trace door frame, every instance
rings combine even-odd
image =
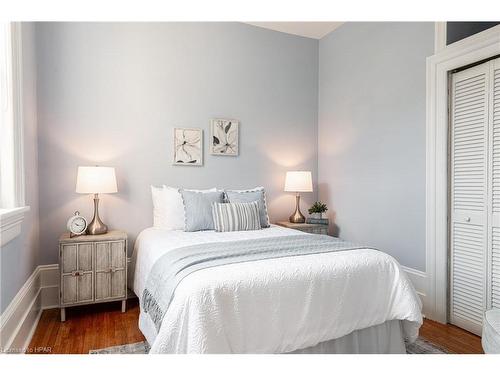
[[[427,287],[425,313],[428,318],[444,323],[448,321],[448,177],[448,135],[449,123],[448,110],[449,106],[448,89],[450,71],[488,58],[500,54],[500,25],[491,28],[436,51],[435,55],[428,57],[426,63],[426,261]]]

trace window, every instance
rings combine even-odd
[[[24,174],[23,157],[22,114],[21,89],[22,85],[21,66],[21,29],[20,24],[14,23],[0,24],[0,103],[1,107],[0,128],[0,244],[3,245],[19,235],[24,214],[30,207],[25,207],[24,194]]]

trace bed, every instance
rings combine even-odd
[[[144,311],[142,300],[149,276],[156,263],[166,254],[180,248],[196,245],[215,244],[248,240],[257,241],[264,238],[299,236],[302,232],[273,225],[262,230],[220,233],[212,231],[189,232],[151,228],[142,231],[136,241],[132,258],[129,284],[141,301],[139,327],[151,346],[151,353],[405,353],[405,342],[414,342],[422,323],[421,302],[408,278],[397,261],[385,253],[368,248],[247,261],[200,269],[186,276],[180,281],[159,325],[155,325],[149,314]]]

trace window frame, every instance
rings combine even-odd
[[[25,214],[29,211],[30,207],[26,206],[25,195],[24,145],[23,128],[23,109],[22,100],[23,96],[22,57],[22,27],[20,22],[12,22],[7,25],[10,42],[10,49],[7,56],[11,63],[11,82],[6,83],[11,85],[11,101],[12,105],[13,157],[13,168],[14,172],[13,181],[13,190],[14,194],[11,207],[0,207],[0,246],[2,247],[15,238],[21,233],[21,227]]]

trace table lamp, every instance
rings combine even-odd
[[[284,192],[296,192],[296,206],[295,211],[289,218],[290,223],[304,223],[305,219],[304,215],[300,212],[300,192],[313,192],[312,180],[312,176],[310,171],[290,171],[286,173],[285,185]]]
[[[115,173],[115,169],[111,167],[93,166],[79,166],[78,170],[76,186],[76,192],[86,194],[94,194],[94,216],[85,233],[92,235],[105,234],[109,228],[103,223],[99,217],[98,209],[99,201],[99,193],[117,193],[117,187]]]

